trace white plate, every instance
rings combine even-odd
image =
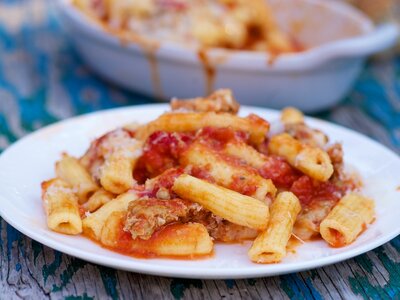
[[[54,163],[60,156],[61,152],[66,151],[73,155],[81,155],[87,148],[92,139],[118,126],[134,121],[146,122],[154,118],[167,109],[166,105],[160,105],[148,105],[117,109],[82,116],[58,123],[40,130],[20,140],[5,151],[0,158],[0,214],[12,226],[33,239],[59,251],[95,263],[125,270],[158,275],[193,278],[238,278],[268,276],[298,271],[318,267],[347,259],[368,251],[392,239],[400,233],[400,219],[397,214],[400,209],[399,193],[396,189],[400,184],[400,160],[397,155],[375,142],[353,131],[315,119],[308,119],[309,124],[326,132],[332,140],[343,141],[346,163],[356,167],[363,176],[366,187],[364,192],[376,200],[377,221],[350,246],[337,249],[331,248],[321,241],[310,242],[297,248],[297,252],[289,255],[280,264],[266,265],[251,264],[246,254],[250,243],[234,245],[216,245],[213,258],[191,261],[163,259],[139,259],[118,254],[102,248],[88,239],[78,236],[67,236],[50,231],[47,227],[41,201],[40,182],[54,176]],[[241,114],[256,113],[269,120],[277,119],[277,111],[247,107],[242,109]]]

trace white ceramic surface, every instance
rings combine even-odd
[[[400,219],[398,215],[400,205],[398,188],[400,184],[400,158],[394,153],[375,142],[353,131],[315,119],[307,119],[310,125],[324,131],[330,136],[332,141],[343,141],[346,163],[357,168],[363,176],[366,188],[364,192],[375,199],[376,203],[377,220],[351,245],[343,248],[331,248],[322,241],[315,241],[300,246],[295,254],[289,254],[280,264],[266,265],[258,265],[250,262],[247,256],[248,243],[241,245],[217,245],[214,256],[208,259],[191,261],[162,259],[139,259],[121,255],[102,248],[89,240],[79,236],[67,236],[50,231],[47,227],[41,201],[40,182],[54,176],[54,163],[63,151],[77,156],[83,153],[92,139],[120,125],[134,121],[146,122],[156,117],[168,109],[166,105],[147,105],[101,112],[75,118],[44,128],[22,139],[7,149],[0,157],[0,214],[7,222],[26,235],[50,247],[91,262],[125,270],[159,275],[194,278],[239,278],[269,276],[313,268],[337,262],[360,254],[379,246],[400,234]],[[279,113],[270,110],[246,107],[242,109],[241,114],[246,115],[251,111],[269,120],[275,120]]]
[[[269,0],[281,26],[299,40],[303,45],[312,47],[307,51],[301,53],[278,56],[271,64],[271,59],[267,54],[243,51],[230,52],[222,49],[215,49],[207,52],[208,61],[215,71],[215,76],[209,76],[203,61],[199,59],[198,50],[169,42],[161,42],[159,48],[150,50],[138,44],[121,42],[118,38],[107,33],[72,6],[69,0],[56,0],[60,18],[81,56],[93,70],[105,78],[129,89],[163,99],[174,97],[184,98],[207,94],[213,88],[232,88],[241,103],[277,108],[289,105],[296,106],[307,112],[322,110],[332,106],[345,96],[360,72],[366,57],[389,47],[394,43],[398,35],[398,28],[391,23],[376,29],[368,19],[351,7],[338,1],[320,0]]]

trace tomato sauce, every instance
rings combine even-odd
[[[138,159],[133,174],[134,178],[140,183],[144,183],[147,178],[151,178],[158,175],[171,168],[175,168],[179,166],[178,160],[183,151],[187,149],[194,140],[200,141],[212,149],[219,151],[223,148],[226,143],[231,142],[246,142],[249,138],[249,133],[233,130],[230,128],[216,128],[206,127],[195,133],[191,132],[185,133],[172,133],[160,131],[153,133],[147,140],[144,146],[143,155]],[[212,178],[204,172],[199,170],[193,170],[194,173],[198,173],[200,178],[204,179],[208,178],[211,183]],[[244,165],[237,159],[226,156],[224,157],[230,160],[230,163],[237,165]]]
[[[158,191],[162,188],[167,189],[170,195],[170,196],[174,197],[178,195],[172,192],[172,187],[174,183],[175,179],[184,173],[184,170],[181,168],[173,168],[166,171],[157,177],[155,179],[155,183],[152,188],[149,192],[149,197],[156,197]]]
[[[331,246],[336,248],[345,246],[346,244],[346,242],[343,235],[338,231],[334,229],[329,229],[331,234],[334,238],[334,242]]]
[[[249,138],[249,134],[245,132],[240,131],[236,131],[230,128],[222,128],[206,127],[198,132],[197,139],[198,139],[207,144],[207,145],[215,150],[222,150],[227,143],[232,142],[247,142]]]
[[[216,69],[215,65],[211,62],[210,61],[207,53],[207,49],[205,48],[201,48],[198,52],[198,56],[199,62],[201,62],[205,76],[205,94],[207,95],[211,94],[214,89],[214,86],[216,74]]]
[[[209,172],[207,169],[208,168],[203,168],[195,166],[193,166],[190,171],[190,175],[191,175],[197,178],[202,179],[210,183],[215,183],[215,179],[214,178]]]
[[[310,205],[313,201],[324,200],[329,201],[333,201],[337,202],[345,193],[345,189],[334,184],[330,182],[320,182],[316,181],[305,175],[303,175],[292,184],[290,191],[294,193],[299,199],[303,207]]]
[[[262,143],[258,145],[257,150],[262,154],[267,155],[269,154],[268,149],[269,138],[267,137]]]
[[[295,181],[300,177],[300,173],[290,166],[284,158],[277,156],[266,156],[267,162],[263,167],[258,170],[261,176],[267,179],[271,179],[276,186],[280,188],[290,188]]]
[[[247,116],[247,119],[251,120],[253,124],[256,124],[260,127],[268,127],[268,129],[270,125],[269,122],[257,115],[252,113]]]
[[[254,195],[257,189],[257,186],[255,182],[252,182],[251,178],[247,178],[240,175],[237,175],[232,177],[232,182],[229,187],[229,188],[238,192],[242,194],[250,196],[250,195]]]
[[[178,166],[178,160],[180,153],[186,149],[193,139],[193,135],[182,133],[172,133],[159,131],[153,133],[147,140],[144,149],[143,154],[140,159],[139,167],[145,170],[148,174],[150,178],[158,175],[171,168]]]
[[[188,233],[184,223],[173,223],[165,226],[154,232],[148,240],[143,240],[139,238],[133,240],[130,233],[123,230],[123,220],[121,220],[117,239],[115,247],[110,249],[122,254],[132,256],[138,258],[143,258],[147,259],[150,258],[163,257],[175,259],[188,259],[192,260],[209,258],[213,256],[213,252],[209,254],[201,255],[184,255],[180,256],[168,255],[157,255],[157,250],[159,245],[168,244],[168,241],[171,237],[182,236],[183,239]],[[191,229],[189,233],[193,234],[193,229]],[[202,235],[202,232],[198,233]]]

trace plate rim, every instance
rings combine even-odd
[[[0,216],[11,226],[30,238],[48,247],[63,253],[92,263],[109,267],[120,270],[160,276],[199,279],[228,279],[253,278],[274,276],[318,268],[343,261],[368,252],[388,242],[400,234],[400,226],[392,228],[393,230],[385,234],[363,246],[357,247],[344,252],[303,262],[294,262],[289,265],[279,264],[274,264],[272,270],[267,267],[271,265],[254,265],[254,267],[230,268],[197,269],[193,267],[188,268],[176,267],[172,267],[168,265],[156,265],[146,263],[147,260],[126,256],[134,260],[134,265],[128,264],[119,258],[108,258],[104,261],[104,255],[85,251],[59,242],[53,239],[40,234],[40,232],[26,228],[10,217],[4,209],[4,206],[0,205]],[[46,126],[27,135],[21,138],[5,149],[0,155],[0,166],[10,152],[16,147],[27,140],[32,138],[46,130],[50,130],[58,126],[81,121],[94,116],[105,114],[116,114],[126,111],[147,109],[161,112],[169,108],[169,104],[142,104],[96,111],[76,116],[62,120]],[[313,122],[318,122],[326,126],[355,135],[373,144],[383,151],[400,161],[400,156],[395,152],[389,148],[365,135],[356,131],[340,125],[320,119],[312,117],[306,117],[306,120],[310,120]],[[259,113],[272,114],[278,114],[279,110],[265,108],[254,106],[240,106],[247,111],[255,110]],[[7,200],[0,192],[0,203]]]

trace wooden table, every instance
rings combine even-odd
[[[150,276],[120,271],[96,265],[60,253],[29,239],[1,220],[0,227],[0,299],[11,299],[24,298],[31,299],[54,298],[76,299],[109,298],[187,299],[288,298],[345,299],[356,298],[400,298],[400,237],[395,239],[381,247],[350,260],[327,267],[299,273],[268,278],[237,280],[187,280]],[[20,1],[0,1],[0,149],[5,149],[8,145],[26,134],[43,126],[74,115],[117,106],[147,103],[151,100],[119,90],[115,87],[102,81],[87,70],[65,40],[53,17],[49,17],[42,0]],[[391,58],[381,61],[371,62],[363,73],[350,96],[335,108],[318,116],[357,130],[379,141],[398,152],[400,148],[400,58]]]

